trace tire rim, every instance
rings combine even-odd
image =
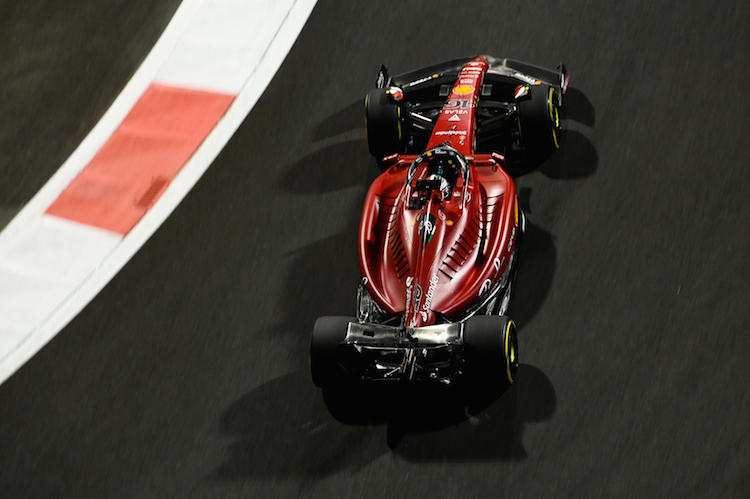
[[[518,348],[515,324],[511,319],[506,327],[505,338],[505,347],[506,369],[507,379],[510,384],[514,384],[515,377],[518,367]]]
[[[549,91],[548,100],[550,119],[553,125],[552,132],[552,136],[554,144],[556,149],[559,148],[559,143],[557,133],[560,127],[560,122],[558,110],[557,106],[554,105],[554,89],[550,87]]]

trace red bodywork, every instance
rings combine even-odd
[[[475,111],[483,79],[488,67],[484,58],[480,57],[464,65],[438,118],[426,149],[448,144],[467,159],[469,173],[467,183],[460,176],[450,199],[443,200],[437,191],[431,192],[424,206],[418,209],[408,209],[409,199],[416,196],[413,182],[426,177],[426,163],[416,165],[411,184],[407,182],[409,168],[418,156],[399,156],[394,159],[394,164],[375,180],[368,192],[362,217],[359,236],[359,258],[362,275],[367,279],[367,290],[389,315],[404,314],[404,325],[412,327],[431,325],[443,321],[435,312],[452,320],[458,318],[494,288],[508,268],[515,246],[518,227],[518,211],[515,184],[502,167],[503,159],[499,154],[474,154],[476,126]]]

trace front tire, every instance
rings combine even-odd
[[[366,97],[365,102],[367,138],[370,153],[380,162],[385,157],[394,153],[402,153],[405,143],[401,119],[401,106],[390,98],[386,88],[377,88],[370,91]]]
[[[546,85],[530,86],[530,98],[518,102],[518,123],[521,136],[521,142],[524,150],[525,160],[529,166],[536,167],[540,165],[559,147],[559,139],[561,130],[557,91],[553,87]]]

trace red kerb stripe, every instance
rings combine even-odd
[[[122,123],[89,163],[47,210],[48,214],[98,227],[124,235],[128,233],[162,194],[172,179],[197,149],[224,114],[235,96],[174,87],[152,83]]]

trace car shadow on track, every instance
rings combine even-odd
[[[310,196],[309,209],[299,215],[315,223],[317,218],[329,219],[343,230],[335,235],[324,237],[311,244],[282,255],[285,267],[284,290],[273,314],[276,324],[263,332],[266,337],[285,335],[294,338],[287,354],[299,363],[307,362],[309,336],[317,317],[324,315],[354,315],[356,305],[356,292],[360,279],[357,251],[357,239],[361,209],[366,190],[377,175],[377,167],[366,151],[366,145],[360,141],[345,141],[338,144],[324,147],[309,154],[289,167],[276,182],[277,188],[287,193]],[[349,202],[334,206],[331,200],[317,202],[315,195],[342,192],[349,189]],[[356,151],[365,151],[364,161],[356,155]],[[314,239],[315,234],[306,234],[305,238]],[[352,188],[359,188],[359,194],[353,193]]]
[[[596,120],[595,108],[583,93],[578,89],[570,88],[564,99],[565,103],[561,110],[561,118],[563,122],[563,128],[560,138],[560,148],[538,169],[542,174],[550,178],[560,180],[574,180],[593,176],[598,168],[598,154],[592,142],[580,131],[571,129],[573,121],[589,129],[594,129]]]
[[[331,475],[340,471],[360,469],[385,454],[392,453],[408,461],[426,462],[523,460],[527,457],[522,441],[525,424],[549,419],[555,410],[556,396],[550,380],[537,368],[523,364],[519,369],[516,383],[502,393],[484,387],[475,389],[468,397],[441,387],[428,387],[406,390],[383,387],[374,387],[332,392],[319,390],[314,387],[305,369],[269,381],[239,399],[225,411],[219,423],[220,437],[233,439],[220,466],[208,478],[217,482],[231,482],[252,479],[303,479]]]
[[[283,191],[295,194],[315,194],[332,192],[358,185],[367,186],[378,174],[374,161],[367,153],[367,143],[363,140],[350,140],[326,146],[306,155],[283,173],[276,183],[278,188]]]
[[[488,384],[467,385],[462,383],[449,387],[430,384],[420,385],[379,384],[368,386],[352,386],[337,390],[324,390],[326,406],[333,417],[346,425],[382,424],[387,425],[387,446],[396,454],[410,461],[496,461],[525,459],[526,455],[522,440],[525,423],[548,419],[553,414],[557,397],[549,379],[538,369],[529,365],[521,365],[514,385],[507,388]]]
[[[365,118],[364,95],[363,99],[350,103],[344,108],[325,119],[317,126],[313,136],[313,140],[319,141],[357,129],[365,127]],[[366,146],[363,151],[367,151]]]
[[[269,381],[239,399],[223,415],[220,422],[220,436],[232,438],[224,462],[210,477],[214,481],[224,482],[248,479],[301,479],[330,475],[345,469],[359,469],[389,451],[385,443],[385,430],[371,425],[343,425],[331,417],[326,408],[322,393],[313,386],[306,370],[301,370]]]
[[[315,322],[319,316],[332,315],[354,316],[356,305],[356,292],[360,277],[356,248],[357,224],[350,224],[345,232],[324,239],[291,254],[282,298],[277,305],[273,316],[278,318],[275,325],[264,332],[264,337],[285,337],[290,340],[285,352],[290,360],[301,367],[307,367],[310,336]]]
[[[550,290],[555,271],[557,254],[553,235],[528,221],[527,229],[524,235],[519,257],[518,272],[514,285],[513,292],[508,314],[516,322],[520,329],[519,335],[523,335],[523,326],[528,324],[541,308]]]
[[[560,111],[560,115],[563,121],[568,120],[572,120],[582,124],[590,128],[594,128],[596,123],[596,117],[595,108],[582,91],[573,87],[569,87],[564,97],[564,104]]]
[[[489,387],[477,387],[466,397],[459,395],[456,400],[441,398],[428,399],[429,393],[411,398],[405,408],[388,426],[388,444],[396,454],[410,461],[430,462],[439,461],[497,461],[526,459],[527,454],[522,441],[525,424],[549,419],[553,414],[556,404],[556,396],[552,384],[542,371],[532,366],[523,364],[519,368],[516,383],[501,393]]]
[[[231,439],[223,463],[208,478],[213,481],[226,482],[250,479],[302,479],[333,474],[343,469],[357,469],[388,452],[385,427],[366,424],[342,424],[330,415],[321,392],[312,384],[308,368],[309,339],[315,320],[322,315],[353,315],[356,304],[356,290],[360,279],[356,247],[360,209],[331,211],[330,206],[317,206],[314,196],[362,186],[362,193],[377,172],[374,163],[358,164],[356,158],[350,164],[342,162],[357,150],[366,150],[366,145],[345,141],[310,153],[287,169],[275,185],[284,192],[310,196],[309,218],[319,211],[321,216],[335,218],[343,230],[282,256],[285,277],[281,298],[269,315],[277,319],[275,325],[257,333],[266,340],[282,347],[281,355],[287,365],[296,366],[296,371],[264,383],[242,397],[224,412],[219,424],[219,436]],[[331,176],[325,183],[318,179]]]
[[[580,132],[572,130],[563,130],[561,134],[561,147],[544,163],[538,169],[542,174],[551,179],[560,180],[573,180],[586,178],[594,175],[598,166],[598,153],[588,138]]]

